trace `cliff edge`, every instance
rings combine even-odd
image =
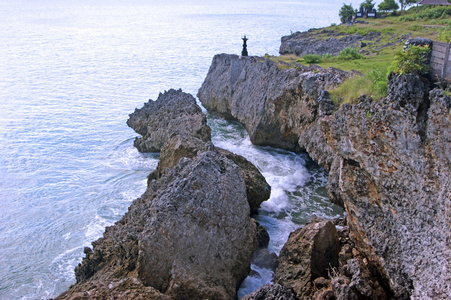
[[[327,89],[340,83],[350,75],[339,70],[313,70],[300,65],[290,69],[280,69],[274,62],[260,58],[221,54],[214,57],[208,74],[198,94],[200,101],[210,113],[240,121],[247,130],[253,143],[298,151],[304,150],[330,173],[328,189],[331,200],[344,206],[351,239],[383,286],[387,286],[396,299],[447,299],[451,292],[451,98],[437,89],[431,91],[427,81],[413,75],[397,76],[392,74],[389,78],[388,97],[377,102],[366,96],[361,96],[359,104],[335,107],[329,97]]]

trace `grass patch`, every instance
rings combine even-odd
[[[331,98],[335,105],[340,105],[346,103],[354,104],[358,103],[358,99],[360,96],[365,94],[370,96],[374,99],[377,100],[387,95],[387,88],[386,81],[376,81],[370,76],[358,76],[351,78],[346,81],[338,87],[330,91]]]
[[[284,69],[288,66],[295,67],[295,63],[307,65],[313,63],[325,69],[332,67],[348,71],[357,70],[364,75],[351,78],[330,93],[335,104],[348,103],[356,103],[361,95],[366,94],[376,99],[386,96],[388,70],[392,65],[396,55],[403,47],[406,40],[419,37],[451,42],[451,6],[443,7],[418,9],[414,7],[405,12],[401,16],[389,14],[385,18],[371,19],[365,19],[367,24],[358,23],[351,26],[334,24],[325,28],[311,30],[313,36],[318,40],[325,40],[331,38],[340,38],[344,35],[359,35],[368,36],[364,42],[366,46],[361,48],[360,42],[354,46],[356,54],[365,53],[364,58],[347,60],[328,54],[322,56],[320,61],[313,61],[293,55],[286,55],[269,58],[275,61],[285,62]],[[376,38],[372,35],[367,34],[371,32],[377,32]]]

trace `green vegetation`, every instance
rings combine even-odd
[[[394,66],[394,72],[402,75],[407,74],[418,74],[416,75],[426,74],[429,70],[429,65],[424,63],[424,58],[430,53],[431,49],[427,46],[419,46],[409,45],[406,50],[401,50],[396,52],[394,60],[392,66]]]
[[[339,14],[341,22],[344,23],[350,20],[355,15],[355,11],[353,7],[352,8],[352,3],[348,5],[344,4],[343,5],[340,9]]]
[[[437,38],[439,39],[437,40],[447,43],[451,43],[451,24],[446,27],[439,30]]]
[[[363,58],[363,55],[359,54],[355,48],[351,47],[347,47],[338,53],[338,59],[343,60],[354,60]]]
[[[320,55],[310,54],[308,54],[303,56],[303,60],[307,63],[311,64],[312,63],[318,63],[322,61],[322,59]]]
[[[401,7],[401,11],[404,11],[404,9],[418,2],[418,0],[398,0],[399,4],[400,2]]]
[[[342,59],[338,56],[328,54],[322,55],[320,62],[313,62],[323,68],[335,67],[347,71],[356,70],[364,76],[356,76],[348,80],[338,88],[330,92],[333,100],[338,104],[347,102],[356,103],[359,96],[366,94],[376,99],[386,96],[387,88],[387,77],[390,72],[396,70],[401,73],[412,72],[426,72],[417,62],[413,62],[411,55],[422,56],[411,52],[402,53],[404,43],[407,39],[421,37],[451,43],[451,6],[438,6],[434,8],[419,8],[413,7],[399,16],[389,13],[385,18],[371,19],[364,19],[368,24],[355,24],[351,26],[343,25],[335,25],[317,30],[313,32],[316,38],[325,40],[334,37],[339,38],[345,35],[357,35],[368,36],[368,40],[363,41],[367,46],[361,47],[360,42],[350,49],[343,52],[341,58],[354,56],[354,52],[364,57],[360,59]],[[293,55],[271,57],[272,60],[283,62],[280,68],[295,67],[294,62],[306,65],[311,63],[308,56],[300,57]],[[404,66],[398,68],[396,64],[404,62]],[[375,40],[374,35],[370,32],[378,33]]]
[[[378,5],[378,10],[384,12],[386,12],[395,11],[399,9],[399,5],[394,1],[396,0],[384,0],[383,2]]]
[[[437,7],[433,7],[421,8],[418,12],[409,14],[401,17],[399,21],[433,21],[433,23],[438,20],[444,20],[451,17],[451,7],[449,6],[439,6]]]
[[[360,4],[360,7],[364,10],[372,10],[374,8],[375,4],[372,0],[366,0]]]

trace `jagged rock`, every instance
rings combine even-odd
[[[182,157],[190,158],[195,157],[200,152],[214,149],[215,147],[210,143],[206,143],[196,137],[176,135],[174,135],[161,147],[160,159],[156,170],[149,175],[148,180],[149,182],[160,177],[164,173],[167,168],[170,168],[177,164]],[[271,190],[270,186],[257,168],[253,164],[243,157],[221,148],[216,148],[221,153],[234,162],[240,167],[242,176],[246,185],[246,192],[251,214],[257,214],[259,208],[262,202],[269,199]]]
[[[271,187],[266,181],[266,180],[257,168],[243,156],[235,154],[229,151],[224,149],[218,148],[218,151],[237,164],[241,169],[241,174],[246,184],[246,190],[247,198],[249,203],[251,215],[257,214],[259,209],[262,202],[268,200],[270,196],[271,191]]]
[[[449,149],[449,140],[450,122],[442,116],[449,112],[449,107],[443,106],[438,110],[428,108],[448,98],[436,94],[428,99],[427,86],[420,78],[413,76],[392,76],[390,78],[389,96],[385,99],[368,104],[346,105],[336,112],[333,117],[323,123],[325,130],[328,134],[328,144],[337,151],[339,163],[330,173],[337,183],[335,193],[344,201],[351,237],[357,247],[368,259],[376,273],[393,289],[395,297],[402,299],[412,297],[420,299],[425,297],[438,298],[450,292],[451,270],[440,269],[440,278],[427,279],[427,273],[438,272],[433,266],[444,265],[451,257],[449,247],[443,246],[450,235],[446,221],[449,217],[440,207],[446,206],[450,198],[449,178],[451,173],[449,156],[438,156]],[[433,136],[440,136],[440,142]]]
[[[350,279],[344,276],[339,276],[334,278],[333,278],[331,282],[332,286],[332,291],[334,294],[336,299],[339,300],[360,300],[350,286]]]
[[[451,248],[448,243],[451,238],[451,155],[450,97],[436,90],[429,94],[427,81],[415,76],[389,76],[389,96],[376,102],[364,96],[358,104],[344,104],[332,114],[318,114],[319,106],[316,97],[328,86],[324,82],[333,75],[318,76],[302,70],[278,70],[276,65],[258,58],[239,59],[233,56],[220,55],[215,57],[206,79],[199,93],[199,98],[207,110],[239,120],[249,132],[252,142],[293,150],[305,149],[313,159],[329,171],[328,191],[331,200],[344,206],[351,239],[354,245],[367,261],[369,268],[387,295],[402,299],[446,298],[451,292]],[[431,278],[428,274],[440,274]]]
[[[294,300],[296,299],[292,291],[278,284],[267,284],[254,291],[254,292],[243,297],[241,300],[270,300],[274,299],[283,300]]]
[[[279,53],[283,55],[288,54],[293,54],[298,56],[302,56],[306,54],[312,54],[323,55],[325,54],[338,55],[339,52],[348,47],[360,48],[362,44],[362,41],[369,41],[377,39],[380,35],[380,32],[370,32],[365,36],[358,34],[348,34],[344,35],[333,31],[321,30],[323,31],[312,30],[304,32],[296,32],[288,36],[283,36],[281,39],[281,45],[279,51]],[[323,38],[324,34],[328,35],[328,38]]]
[[[136,109],[134,113],[130,114],[127,124],[143,137],[136,138],[134,144],[137,149],[141,152],[159,152],[161,148],[169,139],[172,135],[177,134],[184,136],[192,136],[206,142],[211,140],[211,132],[210,128],[206,123],[206,117],[202,112],[201,108],[197,105],[193,96],[178,90],[171,89],[163,94],[160,93],[156,101],[149,100],[141,109]]]
[[[323,277],[327,278],[333,268],[338,269],[338,258],[340,250],[339,238],[334,225],[329,221],[325,221],[311,220],[314,222],[308,224],[292,233],[282,249],[279,258],[279,265],[274,276],[274,282],[278,283],[293,290],[297,297],[300,297],[308,294],[307,290],[311,288],[311,282],[319,277]]]
[[[166,169],[159,179],[151,181],[144,195],[133,202],[125,216],[113,226],[106,229],[104,237],[93,243],[93,251],[85,251],[87,255],[76,270],[77,284],[59,298],[68,300],[78,292],[92,290],[95,286],[99,287],[98,295],[104,295],[107,286],[112,298],[124,292],[112,283],[129,278],[136,282],[137,292],[130,291],[132,296],[142,289],[157,294],[163,299],[160,293],[175,299],[234,299],[237,288],[250,271],[250,261],[256,246],[256,225],[250,218],[244,181],[240,174],[240,168],[225,156],[214,150],[199,153],[193,159],[183,158],[172,168]]]
[[[267,248],[268,245],[270,240],[270,237],[267,231],[261,224],[254,220],[256,224],[257,228],[257,243],[258,248]]]
[[[151,287],[144,287],[141,282],[132,276],[131,278],[120,279],[114,279],[110,281],[102,282],[104,281],[98,281],[94,283],[87,283],[77,286],[72,286],[70,290],[60,295],[57,299],[77,300],[84,299],[102,300],[107,299],[130,300],[128,299],[147,300],[171,300],[171,298],[163,294],[159,291]]]
[[[351,74],[333,69],[318,72],[300,65],[289,69],[279,69],[277,63],[257,57],[241,57],[234,55],[221,54],[215,56],[207,76],[198,93],[198,98],[209,113],[240,121],[248,131],[252,144],[265,145],[296,151],[301,150],[298,143],[300,130],[309,127],[318,115],[318,95],[324,90],[338,85]]]

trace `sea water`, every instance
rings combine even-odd
[[[44,299],[57,296],[75,282],[74,268],[83,258],[83,248],[101,236],[105,228],[121,218],[131,203],[145,191],[147,175],[158,165],[158,154],[140,154],[132,145],[137,134],[126,126],[127,115],[149,99],[155,100],[160,92],[174,87],[196,95],[207,73],[213,56],[218,53],[240,53],[244,34],[248,37],[248,55],[277,55],[281,36],[315,27],[320,27],[339,22],[338,12],[342,3],[331,0],[320,1],[232,0],[221,1],[91,0],[0,0],[0,299]],[[246,157],[258,167],[272,187],[271,199],[264,203],[257,218],[267,229],[271,237],[270,251],[279,252],[289,233],[303,224],[312,213],[328,218],[342,215],[342,211],[329,203],[325,189],[328,175],[305,155],[252,145],[244,129],[240,125],[209,116],[208,121],[213,130],[213,143]],[[260,270],[261,278],[248,278],[240,291],[242,295],[269,281],[272,275],[269,270]]]

